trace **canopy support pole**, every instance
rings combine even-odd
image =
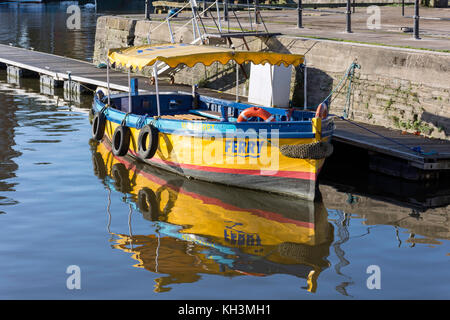
[[[155,83],[156,97],[157,105],[157,109],[158,117],[160,117],[160,106],[159,91],[158,80],[157,63],[159,61],[156,61],[153,66],[154,71]]]
[[[132,69],[131,65],[129,69],[128,67],[128,92],[129,104],[129,108],[128,112],[131,112],[132,108],[131,90],[131,67]]]
[[[107,91],[108,97],[108,105],[110,105],[110,94],[111,96],[110,89],[110,78],[109,74],[110,64],[109,57],[107,60],[107,87],[108,93]]]
[[[306,111],[307,107],[307,74],[306,57],[304,60],[304,108]]]
[[[236,102],[239,102],[239,64],[236,62],[235,61],[236,65]]]

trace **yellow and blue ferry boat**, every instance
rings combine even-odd
[[[155,93],[141,93],[131,88],[132,78],[128,94],[105,95],[101,92],[95,95],[93,106],[93,137],[98,140],[105,139],[111,143],[113,153],[117,156],[131,155],[148,164],[191,178],[238,187],[265,191],[313,200],[316,194],[317,178],[326,158],[332,150],[330,143],[334,128],[333,119],[327,116],[327,104],[322,104],[314,111],[263,106],[201,95],[196,92],[159,92],[157,65],[163,63],[172,68],[182,65],[192,67],[199,62],[207,66],[215,62],[226,64],[233,60],[237,66],[250,62],[255,65],[268,64],[272,66],[298,66],[305,61],[302,55],[244,51],[201,45],[172,44],[155,46],[144,46],[110,50],[108,57],[108,73],[110,65],[141,69],[153,65],[155,78]]]

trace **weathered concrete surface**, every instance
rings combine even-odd
[[[304,54],[308,64],[308,105],[315,108],[337,84],[344,74],[348,66],[355,60],[362,68],[356,71],[349,114],[351,119],[412,132],[420,131],[423,135],[450,140],[450,53],[391,47],[339,41],[312,39],[288,34],[268,39],[247,38],[251,50],[268,50],[280,52]],[[94,58],[95,62],[104,61],[108,48],[145,44],[150,39],[151,43],[169,42],[167,24],[162,25],[157,21],[146,21],[123,17],[100,17],[98,23]],[[176,82],[186,84],[199,83],[204,86],[234,94],[235,71],[233,66],[214,64],[207,68],[201,65],[177,74]],[[303,106],[303,75],[300,70],[293,72],[292,99],[297,106]],[[172,25],[176,42],[190,43],[193,38],[190,25],[180,28],[187,20]],[[332,112],[341,115],[346,102],[345,87],[340,94],[332,102]],[[240,91],[244,96],[247,92],[248,83],[241,72]],[[243,42],[235,41],[236,49],[243,49]],[[440,42],[450,41],[444,39]]]

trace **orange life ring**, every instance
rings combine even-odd
[[[322,103],[317,107],[315,116],[316,118],[320,118],[325,119],[328,115],[328,109],[326,105],[327,104]]]
[[[255,107],[251,107],[242,111],[239,116],[237,120],[237,122],[244,122],[248,120],[249,118],[254,117],[258,117],[262,119],[266,122],[268,122],[275,121],[275,117],[272,114],[265,110],[261,108]]]

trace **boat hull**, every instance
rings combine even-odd
[[[222,143],[223,151],[223,158],[215,161],[195,156],[197,150],[201,149],[206,150],[215,148],[207,145],[212,143],[204,139],[164,133],[158,133],[158,150],[152,159],[140,159],[137,149],[138,129],[131,128],[131,139],[128,154],[150,165],[190,178],[237,187],[264,191],[298,197],[310,200],[314,200],[316,192],[316,180],[325,160],[303,159],[293,159],[282,156],[277,147],[270,146],[263,152],[273,156],[274,161],[270,164],[270,156],[266,159],[264,164],[257,158],[242,158],[234,154],[230,155],[227,149],[226,137]],[[107,120],[105,137],[110,144],[113,134],[119,124]],[[279,144],[292,144],[292,139],[280,139]],[[311,143],[314,139],[303,139],[303,141],[296,141],[296,143]],[[261,143],[258,139],[255,144]]]

